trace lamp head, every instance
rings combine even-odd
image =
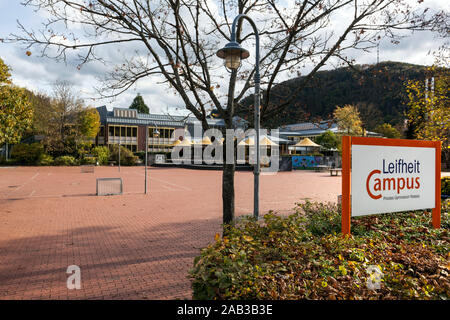
[[[238,69],[241,64],[241,60],[245,59],[249,57],[249,51],[241,47],[239,43],[232,41],[225,45],[225,47],[217,51],[216,55],[221,58],[225,60],[225,64],[228,69],[234,70]]]
[[[155,137],[159,137],[160,134],[157,128],[153,131],[153,136]]]

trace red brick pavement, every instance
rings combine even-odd
[[[120,173],[114,167],[97,167],[94,173],[80,173],[80,167],[18,167],[14,168],[0,168],[0,299],[182,299],[191,297],[190,283],[187,273],[200,249],[213,240],[215,234],[221,230],[221,172],[168,168],[149,168],[149,193],[144,196],[144,167],[122,167]],[[335,201],[340,191],[340,177],[331,177],[326,173],[298,172],[284,172],[277,175],[261,175],[261,211],[266,212],[271,209],[281,213],[288,212],[298,202],[307,199],[325,201]],[[236,172],[236,215],[251,214],[253,199],[253,177],[251,172]],[[95,197],[95,180],[99,177],[122,177],[124,184],[124,196]],[[68,290],[66,285],[67,277],[66,270],[69,265],[78,265],[81,269],[81,290]]]

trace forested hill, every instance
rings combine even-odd
[[[279,112],[263,120],[262,125],[273,128],[281,125],[317,119],[328,119],[332,117],[332,113],[336,106],[342,106],[346,104],[357,104],[366,129],[370,130],[375,128],[378,124],[387,123],[394,125],[400,125],[404,118],[403,114],[406,109],[406,96],[405,85],[407,80],[425,79],[426,66],[408,64],[397,62],[383,62],[376,65],[358,65],[353,68],[348,67],[327,71],[319,71],[302,91],[293,103],[283,112]],[[273,88],[271,102],[276,105],[294,93],[304,77],[300,77],[286,81]],[[243,106],[252,105],[253,97],[249,96],[242,101]],[[245,117],[250,108],[246,107],[238,113]]]

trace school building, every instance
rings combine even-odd
[[[194,117],[188,117],[175,115],[155,114],[145,114],[137,112],[137,110],[125,108],[113,108],[110,112],[105,105],[97,108],[100,116],[100,130],[95,140],[95,145],[103,145],[120,144],[134,152],[141,151],[145,151],[146,141],[146,128],[148,131],[148,152],[159,152],[164,153],[172,151],[172,145],[177,139],[173,138],[173,134],[176,129],[182,129],[188,131],[191,137],[194,137],[194,126],[201,126],[201,122]],[[223,119],[208,118],[207,121],[210,128],[223,129],[225,126]],[[236,116],[232,121],[236,121],[237,125],[245,126],[245,121]],[[153,134],[158,131],[158,135]]]

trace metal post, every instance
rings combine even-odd
[[[242,17],[249,21],[253,28],[255,36],[255,61],[255,73],[254,77],[255,91],[255,101],[254,105],[255,109],[254,114],[254,125],[256,133],[256,165],[254,168],[254,216],[257,220],[259,217],[259,186],[260,164],[260,74],[259,70],[260,64],[260,53],[259,34],[255,23],[251,18],[244,14],[239,14],[241,15],[236,16],[234,20],[232,25],[231,38],[230,37],[231,42],[236,42],[236,29],[237,23]]]
[[[260,151],[259,131],[259,127],[260,121],[259,117],[261,112],[260,107],[261,103],[260,102],[261,97],[260,90],[260,83],[261,81],[259,73],[259,37],[258,32],[255,25],[253,23],[253,29],[255,30],[256,44],[256,51],[255,74],[254,78],[255,82],[255,119],[256,141],[256,165],[254,175],[255,183],[253,216],[257,219],[259,218],[259,174],[261,170],[261,164],[260,157],[261,149]]]
[[[256,165],[254,169],[254,216],[257,220],[259,217],[259,187],[260,165],[260,86],[259,63],[259,51],[257,48],[257,55],[256,70],[254,78],[255,86],[255,116],[254,123],[256,134]]]
[[[146,141],[145,146],[146,147],[145,152],[145,194],[147,194],[147,171],[148,153],[148,126],[146,126],[146,133],[145,137]]]

